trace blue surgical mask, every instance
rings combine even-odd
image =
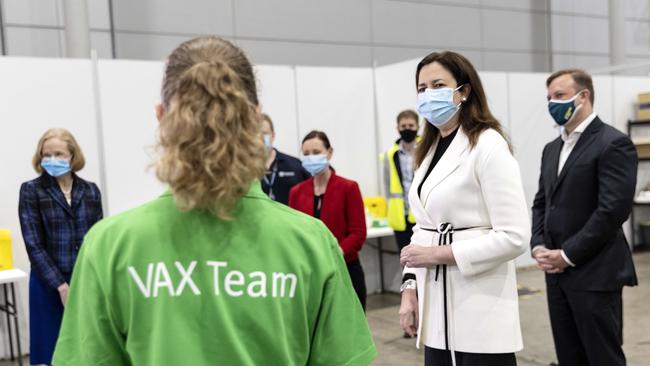
[[[272,140],[272,135],[266,134],[263,135],[264,144],[268,152],[269,151],[273,149]]]
[[[313,177],[325,171],[329,166],[329,162],[325,154],[319,154],[317,155],[308,155],[303,157],[302,161],[302,165]]]
[[[572,118],[575,113],[582,105],[575,106],[574,101],[582,91],[582,90],[575,94],[571,99],[565,100],[559,100],[551,99],[548,103],[548,108],[550,113],[552,117],[558,125],[563,126]]]
[[[464,86],[462,85],[455,89],[447,87],[445,88],[432,89],[428,88],[425,91],[418,94],[418,111],[428,122],[437,127],[439,127],[447,123],[460,108],[461,103],[457,104],[454,103],[453,98],[454,93]]]
[[[59,177],[64,175],[70,172],[71,170],[70,164],[68,160],[64,159],[50,158],[43,158],[41,162],[41,166],[50,176],[55,177]]]

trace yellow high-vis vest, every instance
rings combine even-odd
[[[399,149],[399,144],[396,144],[388,151],[387,156],[389,167],[390,180],[387,218],[389,226],[396,231],[404,231],[406,228],[406,220],[411,224],[415,224],[415,219],[410,209],[409,211],[407,219],[406,218],[404,196],[404,190],[394,161],[395,155]]]

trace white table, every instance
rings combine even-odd
[[[27,274],[23,271],[19,269],[0,270],[0,283],[3,287],[5,302],[4,304],[0,304],[0,311],[6,312],[7,322],[7,330],[9,337],[9,341],[11,360],[15,360],[13,345],[12,330],[10,319],[14,317],[15,332],[17,348],[17,354],[19,365],[22,366],[22,354],[19,330],[18,318],[14,283],[27,279]],[[11,302],[8,295],[8,294],[8,284],[11,291]]]
[[[394,231],[389,227],[384,227],[378,228],[372,227],[368,227],[367,230],[367,239],[371,239],[385,237],[394,235]]]
[[[380,293],[385,293],[384,274],[383,255],[384,253],[393,254],[400,254],[394,250],[387,250],[382,248],[382,239],[385,237],[390,237],[394,235],[394,231],[389,227],[376,228],[374,227],[369,227],[367,230],[367,235],[366,239],[377,239],[377,244],[376,246],[366,240],[366,244],[376,249],[378,254],[379,266],[380,288]]]

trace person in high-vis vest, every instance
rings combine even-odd
[[[273,201],[262,191],[259,179],[264,175],[266,154],[262,137],[260,111],[253,68],[241,49],[221,38],[205,36],[184,42],[171,53],[165,65],[161,103],[155,109],[159,121],[158,146],[160,155],[155,168],[158,178],[169,185],[169,191],[141,206],[104,220],[93,227],[85,238],[75,269],[53,363],[57,366],[250,365],[369,365],[377,354],[364,312],[356,296],[337,240],[321,221]]]
[[[396,242],[400,251],[410,243],[415,219],[411,212],[408,200],[408,194],[414,175],[414,164],[413,157],[417,140],[417,135],[419,126],[417,113],[412,110],[404,110],[397,115],[397,127],[400,137],[395,143],[383,156],[385,189],[388,206],[387,218],[389,226],[393,229]]]

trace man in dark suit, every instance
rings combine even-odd
[[[625,365],[625,358],[622,348],[622,286],[636,286],[637,280],[630,250],[621,227],[631,212],[635,190],[637,170],[637,154],[634,146],[627,136],[601,121],[593,111],[594,92],[591,76],[582,70],[571,69],[554,72],[547,80],[549,111],[561,128],[561,136],[546,145],[543,151],[539,187],[533,205],[532,252],[539,268],[546,272],[548,305],[557,357],[561,366],[598,365]]]

